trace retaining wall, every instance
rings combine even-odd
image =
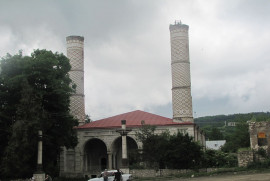
[[[157,177],[164,176],[175,175],[187,173],[193,172],[193,170],[183,169],[156,169],[158,170],[152,169],[132,169],[131,171],[130,169],[130,174],[131,174],[135,177]],[[203,169],[199,169],[199,172],[209,172],[217,170],[217,168],[207,168]]]

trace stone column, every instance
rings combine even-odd
[[[112,153],[110,152],[106,153],[108,154],[108,169],[111,170],[112,168]]]
[[[130,133],[131,129],[126,129],[126,120],[122,120],[121,123],[122,124],[122,128],[119,130],[116,131],[121,134],[122,138],[122,167],[124,168],[128,168],[128,164],[127,151],[127,139],[126,137],[129,131]]]
[[[42,160],[42,149],[43,145],[42,140],[42,132],[40,129],[38,132],[39,139],[38,144],[38,152],[37,167],[37,171],[43,171]]]
[[[71,114],[79,120],[79,125],[81,125],[85,123],[85,111],[84,90],[84,37],[78,36],[69,36],[66,38],[67,46],[67,57],[69,58],[71,66],[71,69],[69,73],[70,77],[72,80],[72,82],[76,84],[76,92],[71,96],[70,101],[70,110]]]
[[[42,153],[43,149],[42,144],[43,146],[42,141],[42,132],[40,129],[38,132],[39,139],[38,137],[38,150],[37,165],[37,171],[32,175],[34,176],[36,181],[44,181],[45,179],[45,173],[43,172],[42,159]]]
[[[122,166],[128,166],[127,153],[127,137],[126,139],[127,132],[126,132],[121,135],[122,137]],[[122,130],[126,130],[126,120],[122,120]]]
[[[171,53],[171,58],[172,80],[172,94],[173,120],[176,122],[193,122],[193,114],[192,105],[191,88],[190,71],[189,48],[189,39],[188,32],[189,26],[181,23],[181,21],[169,26],[170,31]]]

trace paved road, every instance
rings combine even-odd
[[[213,176],[209,176],[194,178],[177,179],[171,180],[167,180],[170,181],[270,181],[270,173],[261,173],[259,174],[252,174],[230,175],[223,175]]]

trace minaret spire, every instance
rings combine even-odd
[[[189,38],[188,34],[189,26],[184,24],[180,21],[175,21],[175,24],[169,26],[170,31],[171,51],[171,58],[172,80],[172,94],[173,120],[177,122],[193,122],[192,100],[191,93],[190,65],[189,54]]]
[[[69,73],[70,77],[72,80],[76,85],[76,92],[71,96],[70,105],[70,111],[73,116],[79,120],[79,125],[81,125],[85,123],[85,111],[84,90],[84,37],[78,36],[69,36],[66,38],[67,46],[67,57],[69,58],[71,66],[71,69]]]

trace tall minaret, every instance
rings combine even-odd
[[[188,32],[189,26],[181,23],[181,21],[175,21],[175,24],[169,26],[170,31],[171,51],[171,58],[172,80],[172,94],[173,120],[176,122],[193,122],[192,100],[191,93],[190,67],[189,52],[189,39]]]
[[[79,120],[79,125],[81,125],[85,123],[85,111],[84,90],[84,37],[78,36],[69,36],[66,38],[67,46],[67,57],[69,58],[71,66],[71,69],[69,73],[70,77],[72,80],[76,85],[76,92],[71,96],[70,105],[70,111],[73,116]]]

